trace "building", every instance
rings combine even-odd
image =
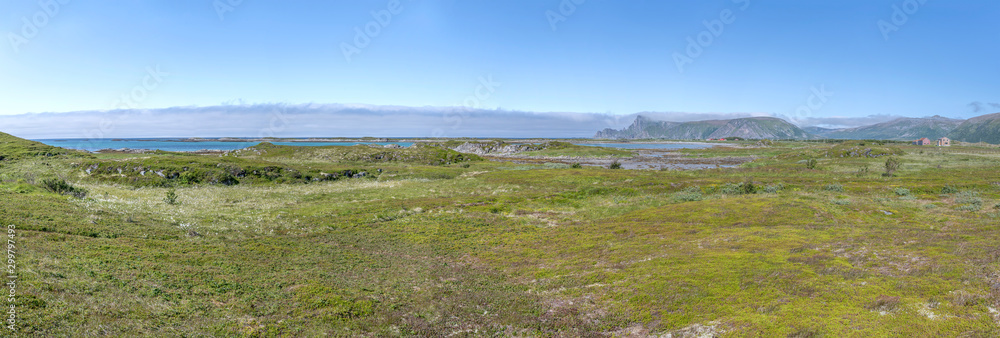
[[[936,141],[936,145],[939,146],[950,146],[950,139],[946,137],[942,137]]]
[[[921,138],[912,142],[913,145],[918,145],[922,146],[925,145],[929,145],[931,144],[931,140],[925,137],[923,138]]]

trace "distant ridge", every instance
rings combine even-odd
[[[980,116],[967,120],[955,128],[949,133],[948,137],[958,141],[969,142],[983,142],[995,144],[1000,144],[1000,113],[986,115]]]
[[[594,138],[609,139],[712,139],[738,137],[746,139],[809,139],[814,137],[800,128],[782,119],[771,117],[754,117],[725,120],[715,120],[684,122],[656,121],[641,115],[636,118],[633,124],[622,130],[605,129],[596,133]]]
[[[815,134],[824,138],[837,139],[868,139],[891,140],[912,140],[924,137],[935,139],[949,135],[955,128],[962,124],[964,120],[947,118],[939,116],[934,116],[927,118],[901,118],[873,125],[843,129],[825,129],[819,128],[811,130]]]

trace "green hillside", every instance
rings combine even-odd
[[[954,140],[968,142],[983,142],[995,144],[1000,144],[1000,113],[976,117],[970,119],[958,126],[947,135]]]
[[[747,158],[741,165],[695,170],[623,170],[467,159],[440,147],[287,147],[264,144],[219,156],[164,152],[140,154],[96,154],[84,159],[58,155],[0,162],[0,224],[8,228],[16,268],[15,315],[18,333],[2,332],[0,336],[49,337],[375,337],[512,336],[535,337],[877,337],[890,336],[995,337],[1000,330],[1000,293],[997,285],[1000,202],[1000,149],[971,145],[928,148],[897,142],[778,142],[685,150],[677,159]],[[25,152],[36,144],[10,137],[9,149]],[[580,151],[573,147],[552,143],[545,151]]]
[[[42,143],[23,139],[4,133],[0,132],[0,161],[8,161],[34,157],[82,157],[89,156],[85,153],[80,151],[72,150],[46,145]]]
[[[912,140],[924,137],[935,139],[946,136],[964,121],[936,116],[929,118],[902,118],[873,125],[846,129],[832,130],[819,135],[823,137],[833,139],[849,139],[864,140],[868,139],[879,140]]]

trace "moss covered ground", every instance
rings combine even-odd
[[[690,157],[756,157],[741,167],[690,171],[617,170],[494,162],[440,148],[302,147],[259,146],[224,156],[169,153],[94,156],[11,141],[0,156],[0,224],[15,226],[18,336],[510,336],[616,336],[708,333],[721,336],[995,336],[1000,334],[1000,150],[965,146],[946,148],[877,144],[879,156],[829,156],[857,146],[845,143],[787,142],[683,151]],[[42,181],[55,178],[87,193],[82,197],[50,190]],[[883,175],[889,157],[902,163],[892,176]]]

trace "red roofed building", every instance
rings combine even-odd
[[[913,144],[922,146],[924,145],[928,145],[932,144],[930,139],[926,138],[921,138],[917,140],[913,141]]]

